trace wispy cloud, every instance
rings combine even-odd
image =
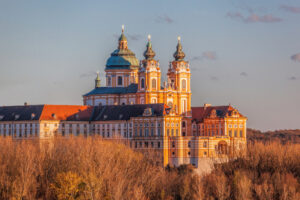
[[[282,21],[282,19],[278,17],[276,17],[270,14],[264,15],[259,15],[251,12],[249,16],[246,16],[239,12],[228,12],[226,16],[232,19],[236,19],[241,21],[245,23],[258,23],[256,22],[265,23],[273,23]]]
[[[296,62],[300,62],[300,53],[293,55],[291,57],[292,60]]]
[[[170,24],[174,22],[174,20],[167,15],[162,15],[158,16],[155,20],[155,22],[160,23],[165,23]]]
[[[248,75],[249,74],[245,72],[241,72],[240,75],[241,76],[247,77]]]
[[[84,78],[97,76],[96,75],[97,73],[93,71],[90,71],[86,73],[82,73],[80,76],[80,78]]]
[[[201,54],[203,55],[197,56],[192,57],[191,61],[192,60],[193,61],[202,60],[206,59],[209,60],[213,61],[211,60],[215,60],[217,59],[217,55],[216,52],[212,51],[206,51]]]
[[[292,76],[288,78],[288,80],[293,81],[297,80],[298,78],[294,76]]]
[[[211,76],[210,79],[214,81],[218,81],[219,79],[219,78],[215,76]]]
[[[287,5],[281,5],[280,8],[282,10],[293,13],[300,13],[300,7],[291,6]]]

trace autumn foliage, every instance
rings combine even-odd
[[[260,143],[250,144],[246,154],[241,154],[238,158],[222,164],[216,164],[212,172],[208,174],[198,174],[192,166],[186,165],[175,168],[171,167],[163,168],[154,152],[151,157],[151,152],[145,156],[132,150],[121,143],[104,141],[100,138],[94,137],[85,138],[80,137],[72,138],[57,138],[53,141],[13,141],[9,138],[0,138],[0,199],[61,199],[65,200],[80,199],[95,199],[116,200],[120,199],[161,200],[184,199],[188,200],[197,199],[216,199],[220,200],[224,199],[267,199],[290,200],[299,199],[300,189],[300,146],[296,144],[290,145],[283,145],[279,143],[264,144]]]

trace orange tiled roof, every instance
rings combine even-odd
[[[45,103],[42,113],[40,117],[40,120],[59,120],[78,121],[87,121],[89,120],[91,116],[93,111],[93,107],[91,106],[70,105],[46,105]]]

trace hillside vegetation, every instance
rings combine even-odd
[[[190,165],[182,166],[175,168],[171,167],[163,168],[154,152],[150,152],[146,157],[120,143],[104,141],[100,138],[91,138],[76,137],[74,138],[58,138],[52,143],[45,142],[41,144],[36,141],[25,141],[15,142],[8,138],[0,138],[0,199],[44,199],[57,200],[85,199],[96,200],[100,199],[111,200],[128,199],[151,200],[191,200],[195,199],[214,200],[276,199],[281,200],[293,200],[300,199],[300,148],[300,144],[286,145],[277,142],[269,144],[256,143],[248,145],[248,151],[237,158],[226,163],[216,165],[214,170],[209,174],[199,176]]]
[[[258,130],[252,129],[247,129],[247,137],[248,141],[253,142],[255,142],[259,141],[264,143],[268,142],[272,142],[277,141],[283,143],[296,143],[300,144],[300,129],[292,130],[280,130],[263,132]]]

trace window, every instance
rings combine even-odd
[[[135,136],[138,136],[137,129],[135,129]]]
[[[172,144],[172,148],[175,148],[175,142],[173,140]]]
[[[232,128],[232,125],[230,124],[229,123],[228,128]]]
[[[156,79],[152,79],[152,90],[156,90]]]
[[[152,127],[151,131],[151,135],[153,138],[154,134],[154,129]]]
[[[191,154],[189,151],[188,153],[189,157]]]
[[[182,125],[182,127],[186,127],[186,124],[183,120]]]
[[[240,130],[240,137],[243,137],[243,132],[244,131]]]
[[[171,130],[171,135],[174,136],[174,129]]]
[[[167,136],[169,136],[169,129],[167,129]]]
[[[122,86],[123,84],[123,77],[122,76],[118,76],[117,82],[118,86]]]
[[[186,104],[187,100],[185,99],[183,100],[182,101],[182,111],[183,113],[186,112],[187,108],[187,102]]]
[[[189,149],[191,146],[191,142],[189,140],[188,145]]]
[[[160,136],[161,134],[161,129],[159,127],[157,130],[157,135]]]
[[[234,137],[237,137],[237,130],[235,130],[234,133]]]
[[[157,145],[158,148],[160,148],[160,142],[158,142]]]
[[[184,78],[182,81],[182,90],[186,90],[186,80]]]
[[[142,137],[142,129],[140,129],[140,137]]]
[[[145,136],[148,137],[149,136],[148,132],[149,134],[149,129],[147,127],[145,130]]]
[[[107,86],[111,86],[111,77],[109,75],[107,78]]]
[[[176,136],[179,136],[179,132],[177,128],[176,131]]]
[[[145,87],[145,81],[143,77],[141,80],[141,88],[144,89]]]
[[[207,144],[206,140],[203,144],[203,147],[206,148],[207,148]]]
[[[229,136],[232,137],[232,130],[229,130]]]

